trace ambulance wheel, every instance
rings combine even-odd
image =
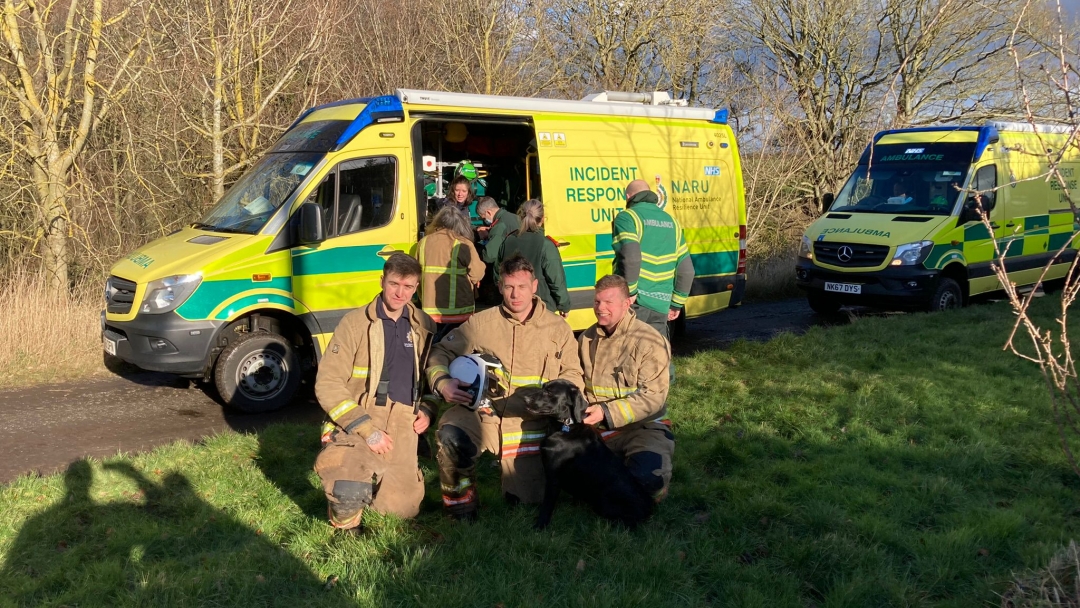
[[[288,404],[301,384],[302,370],[300,361],[293,346],[282,336],[262,331],[247,334],[231,344],[219,355],[214,372],[214,382],[221,398],[227,405],[246,413],[260,413],[276,410]]]
[[[963,302],[963,295],[959,284],[954,280],[950,278],[942,277],[928,305],[928,310],[932,312],[942,311],[961,307]]]
[[[835,298],[827,295],[821,292],[812,291],[808,291],[807,296],[808,304],[813,311],[820,315],[833,315],[837,313],[841,307],[840,302]]]

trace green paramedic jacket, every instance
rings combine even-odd
[[[655,204],[655,193],[645,192],[634,196],[626,208],[615,217],[613,224],[614,273],[624,277],[629,285],[631,296],[637,296],[637,305],[665,314],[671,309],[681,309],[686,302],[694,277],[694,271],[682,230],[677,221]]]
[[[538,282],[537,294],[551,312],[569,313],[571,306],[564,268],[557,245],[549,238],[539,232],[524,232],[518,231],[508,235],[501,246],[498,259],[500,265],[505,260],[519,253],[531,262]],[[498,270],[496,266],[495,279],[499,280]]]
[[[498,260],[499,251],[505,239],[508,235],[517,231],[520,227],[520,220],[516,215],[500,208],[494,217],[488,233],[488,239],[482,257],[483,261],[487,264],[496,264]]]

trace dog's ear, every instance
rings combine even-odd
[[[584,419],[586,415],[585,412],[589,405],[583,396],[582,392],[575,386],[572,386],[573,403],[572,406],[572,418],[575,423],[581,423]]]

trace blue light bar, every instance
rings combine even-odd
[[[332,151],[339,150],[365,128],[379,122],[398,122],[404,119],[404,110],[401,102],[396,95],[387,95],[371,99],[366,106],[349,125],[338,139]]]
[[[729,109],[721,109],[716,111],[715,115],[711,122],[719,124],[728,124]]]
[[[999,135],[997,129],[991,125],[985,125],[979,129],[979,135],[976,144],[973,160],[977,161],[988,146],[999,140]]]

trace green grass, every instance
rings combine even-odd
[[[319,429],[285,424],[256,435],[223,434],[195,446],[181,443],[140,456],[75,463],[64,476],[24,477],[0,489],[0,606],[248,605],[479,606],[773,606],[996,605],[1016,572],[1042,567],[1077,534],[1079,481],[1061,453],[1038,369],[1000,350],[1011,316],[1004,304],[942,314],[860,319],[853,324],[702,353],[678,360],[679,377],[670,401],[678,441],[672,493],[646,528],[632,533],[598,520],[578,505],[561,503],[549,531],[533,532],[534,507],[507,508],[497,497],[497,470],[486,464],[480,474],[482,517],[476,524],[455,524],[441,516],[432,464],[425,461],[429,492],[421,517],[411,522],[366,513],[362,536],[333,534],[324,522],[325,505],[312,470]],[[1052,317],[1054,297],[1038,302],[1043,321]]]

